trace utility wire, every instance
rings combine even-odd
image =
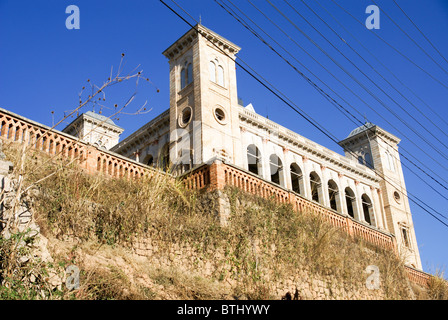
[[[271,46],[247,24],[243,22],[241,18],[234,15],[236,13],[228,7],[234,14],[233,14],[224,7],[224,4],[221,4],[219,1],[215,0],[219,5],[246,28],[250,31],[265,44],[272,50],[276,53],[291,66],[297,71],[297,69],[287,60],[281,55]],[[448,201],[448,198],[442,194],[412,170],[403,163],[403,165],[411,171],[415,175],[437,193],[442,197]],[[444,185],[439,183],[438,181],[428,174],[418,166],[404,156],[403,157],[427,175],[432,179],[438,183],[444,188],[448,190]],[[359,123],[364,124],[360,120],[353,116],[352,114],[336,101],[332,99],[330,102],[342,108],[358,121]],[[386,140],[379,136],[380,139],[388,145],[393,148]],[[242,13],[242,11],[229,0],[228,0],[232,5]],[[257,24],[252,21],[254,20],[248,19],[254,23],[260,30],[261,28]],[[394,157],[397,161],[401,161],[398,158]],[[441,215],[446,219],[448,218]],[[287,51],[290,55],[292,54]],[[298,72],[302,75],[304,74]],[[372,128],[368,130],[373,130]],[[262,30],[265,34],[264,30]]]
[[[269,0],[265,0],[303,35],[310,41],[323,53],[330,59],[349,76],[353,80],[359,85],[376,100],[406,126],[425,142],[440,155],[446,160],[448,160],[447,156],[420,134],[389,107],[376,95],[357,79],[349,72],[336,61],[320,46],[313,40],[300,28]],[[398,106],[401,108],[400,104],[396,101],[380,87],[366,74],[360,68],[354,64],[352,60],[347,57],[336,47],[319,31],[301,14],[285,0],[284,1],[317,32],[335,49],[351,64],[371,82],[376,87]]]
[[[295,44],[307,54],[331,75],[347,89],[370,108],[373,111],[379,116],[393,127],[395,127],[379,113],[360,97],[354,92],[335,76],[318,61],[304,49],[293,39],[288,35],[276,24],[259,9],[249,0],[247,1],[256,9],[267,19],[273,24],[281,31]],[[402,154],[403,157],[429,177],[441,186],[446,189],[446,187],[427,173],[414,163]],[[358,110],[349,103],[343,99],[342,100],[344,101],[353,109],[360,114]],[[411,141],[415,146],[426,154],[425,151],[411,140]],[[338,105],[342,107],[345,112],[349,112],[334,100],[333,99],[334,105]],[[445,168],[428,154],[427,155],[433,160],[441,166],[439,167]],[[416,161],[423,165],[419,160],[410,154]],[[439,176],[429,169],[432,172],[442,180],[446,182],[444,179]],[[350,113],[351,116],[358,121],[359,121],[354,115]],[[385,143],[389,145],[389,143],[380,137]],[[398,131],[404,136],[405,135],[395,128]],[[279,56],[284,59],[281,55]],[[395,157],[395,159],[400,160]],[[404,148],[401,149],[405,150]]]
[[[435,46],[430,40],[420,29],[406,13],[398,4],[395,0],[392,1],[395,3],[395,4],[407,18],[420,33],[427,41],[437,52],[443,59],[444,61],[448,63],[448,61],[442,54]]]
[[[259,83],[297,113],[307,121],[309,122],[320,131],[337,144],[339,143],[333,138],[327,134],[326,134],[324,130],[315,124],[309,119],[304,116],[300,111],[295,108],[283,98],[276,92],[263,82],[252,74],[249,70],[236,61],[225,52],[220,49],[217,45],[212,42],[210,43],[215,46],[237,65],[240,67]],[[445,226],[448,227],[448,224],[447,224],[441,220],[426,208],[422,206],[422,204],[429,208],[437,214],[440,215],[446,219],[446,217],[441,214],[419,199],[408,192],[408,195],[405,194],[400,190],[401,193],[423,210]],[[191,27],[199,33],[199,30],[189,22],[176,11],[162,0],[159,1],[163,4],[177,16]],[[376,171],[375,171],[385,182],[392,183],[386,179],[386,178]],[[418,203],[416,200],[412,199],[415,198],[423,204]],[[411,195],[413,198],[408,197]],[[171,1],[175,3],[174,0]]]
[[[371,30],[369,31],[388,46],[415,66],[430,77],[431,78],[445,88],[448,89],[448,86],[446,85],[441,81],[432,75],[427,71],[412,60],[400,51],[390,44],[376,33]],[[364,26],[364,24],[360,21],[344,8],[340,5],[334,0],[330,0],[335,4],[359,23]]]
[[[415,104],[411,101],[379,72],[367,61],[349,44],[349,42],[344,39],[318,14],[303,0],[300,1],[316,16],[343,42],[359,57],[378,75],[404,99],[411,105],[415,108],[414,109],[420,112],[420,114],[424,115]],[[443,142],[429,130],[419,121],[413,116],[404,108],[399,104],[400,109],[402,110],[432,136],[441,144],[448,149],[447,145]],[[448,137],[445,132],[441,130],[444,135]]]
[[[403,83],[387,66],[383,64],[381,60],[376,57],[371,51],[348,30],[346,29],[342,23],[323,6],[321,4],[318,0],[314,0],[337,24],[357,42],[363,49],[369,53],[371,57],[375,59],[377,63],[378,63],[392,75],[396,81],[397,81],[414,95],[418,99],[424,104],[437,116],[448,126],[448,122],[447,122],[431,109],[427,103],[420,98],[414,91]],[[419,113],[419,114],[426,119],[444,135],[448,138],[448,134],[436,124],[423,112],[419,108],[415,108]],[[426,169],[430,170],[429,168]]]
[[[381,12],[385,14],[400,31],[405,34],[407,38],[411,40],[423,53],[441,69],[444,73],[448,75],[448,72],[436,61],[434,59],[431,55],[427,53],[425,49],[421,46],[407,33],[395,22],[383,8],[381,8]],[[377,5],[379,7],[375,0],[372,0],[375,5]]]

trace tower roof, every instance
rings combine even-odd
[[[87,116],[89,116],[95,119],[100,121],[111,125],[115,125],[116,127],[116,124],[109,118],[100,114],[94,113],[96,112],[88,111],[84,114]]]
[[[357,134],[367,130],[376,126],[374,124],[370,122],[366,122],[365,124],[361,126],[356,128],[350,132],[350,134],[346,137],[349,138],[356,135]]]
[[[375,135],[379,135],[384,138],[396,144],[400,142],[399,138],[374,124],[370,122],[366,122],[365,124],[354,129],[350,133],[346,138],[338,143],[343,147],[349,143],[354,143],[352,142],[357,141],[360,139],[365,139],[369,138],[364,134],[369,132],[369,137],[374,137]]]
[[[192,43],[197,38],[199,34],[215,44],[225,51],[232,54],[237,54],[241,49],[240,47],[211,30],[207,28],[201,24],[197,24],[183,35],[179,39],[163,52],[163,53],[168,59],[172,59],[180,53]]]

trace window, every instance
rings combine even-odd
[[[277,184],[281,185],[281,174],[283,169],[281,160],[279,158],[277,155],[274,154],[270,156],[270,165],[271,181]]]
[[[347,208],[347,212],[353,219],[354,217],[354,209],[356,206],[356,199],[354,193],[351,188],[347,187],[345,190],[345,196]]]
[[[169,147],[169,143],[166,143],[162,148],[160,152],[159,159],[159,166],[160,166],[162,170],[167,171],[169,168],[170,164]]]
[[[210,61],[209,66],[210,81],[215,82],[216,82],[216,66],[214,62],[212,61]]]
[[[365,161],[365,165],[370,168],[373,169],[373,164],[370,153],[365,153],[364,157]]]
[[[365,194],[363,194],[361,198],[362,202],[363,213],[364,215],[364,219],[367,223],[371,225],[372,223],[372,221],[371,216],[373,215],[372,204],[372,203],[369,197]]]
[[[152,155],[148,155],[147,159],[145,160],[147,161],[145,161],[148,166],[152,166],[153,164],[153,160],[154,160]]]
[[[218,66],[217,71],[217,83],[222,86],[224,86],[224,70],[222,66]]]
[[[210,61],[209,64],[209,73],[210,81],[211,81],[219,85],[224,87],[225,86],[224,77],[224,69],[219,63],[217,59],[215,61]]]
[[[261,163],[260,158],[260,153],[258,149],[255,145],[249,145],[247,148],[248,169],[248,171],[249,171],[257,175],[259,175],[261,171],[260,164]]]
[[[181,83],[181,90],[191,83],[192,81],[193,83],[193,72],[192,63],[185,62],[185,63],[181,71],[180,79]]]
[[[320,202],[321,200],[321,193],[322,195],[321,186],[321,182],[319,177],[316,172],[312,172],[311,174],[310,172],[310,181],[311,193],[311,197],[313,201]]]
[[[301,185],[303,181],[302,180],[303,175],[299,167],[296,163],[294,163],[290,165],[291,185],[293,191],[299,194],[301,194]]]
[[[385,152],[386,158],[386,165],[387,169],[392,170],[390,171],[395,171],[394,159],[393,158],[391,154],[387,151]]]
[[[190,62],[187,67],[187,85],[191,83],[192,81],[193,83],[193,70],[192,65]]]
[[[362,156],[360,156],[362,155],[358,156],[358,163],[362,165],[364,165],[364,160]]]
[[[183,89],[186,85],[186,71],[184,67],[181,71],[181,89]]]
[[[337,202],[338,187],[334,180],[329,180],[328,183],[328,191],[330,203],[331,210],[332,209],[336,211],[338,210],[338,200]]]
[[[179,117],[179,125],[180,127],[184,127],[187,126],[192,118],[192,108],[188,106],[189,107],[184,108],[180,114]]]
[[[401,229],[403,244],[408,248],[410,248],[410,243],[408,229],[406,227],[402,227]]]

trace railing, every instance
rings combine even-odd
[[[419,270],[417,270],[407,266],[405,266],[405,269],[407,273],[410,280],[415,283],[419,285],[424,287],[428,287],[431,276],[432,275],[423,272]]]
[[[130,178],[136,178],[157,173],[166,174],[160,171],[109,151],[103,150],[83,142],[71,136],[15,114],[0,108],[0,138],[27,145],[50,155],[56,156],[75,161],[89,173],[94,174],[102,173],[115,178],[125,177]],[[325,207],[304,198],[289,190],[284,189],[241,169],[227,164],[215,162],[211,165],[204,165],[189,171],[183,178],[187,187],[191,189],[201,190],[212,188],[221,188],[227,185],[235,186],[247,192],[267,198],[272,198],[281,203],[291,203],[295,210],[314,212],[318,214],[335,226],[344,230],[353,236],[362,238],[381,247],[396,250],[393,236],[364,225],[350,218],[339,214]],[[431,275],[412,268],[405,267],[411,281],[423,286],[427,286]]]
[[[0,109],[0,136],[2,139],[28,145],[32,148],[46,153],[53,156],[75,161],[84,169],[89,173],[94,174],[101,172],[112,177],[141,177],[145,175],[152,174],[158,170],[142,164],[109,151],[101,149],[86,143],[74,137],[46,126],[25,118],[3,109]]]
[[[185,181],[188,187],[199,190],[208,190],[211,188],[221,188],[227,185],[234,186],[249,193],[255,194],[265,198],[272,198],[281,203],[290,203],[295,210],[305,212],[313,212],[321,216],[332,225],[343,230],[354,237],[362,238],[366,241],[383,248],[397,252],[394,236],[368,226],[361,223],[347,216],[342,215],[319,204],[304,198],[290,190],[286,190],[248,172],[224,163],[214,163],[211,165],[204,165],[191,171],[185,175]],[[410,280],[415,283],[424,287],[428,287],[429,282],[431,275],[421,271],[405,266],[405,270]]]

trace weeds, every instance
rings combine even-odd
[[[146,238],[156,243],[159,255],[168,255],[171,246],[187,244],[203,260],[213,261],[213,276],[188,275],[186,270],[159,268],[144,271],[155,286],[134,284],[130,276],[117,267],[95,268],[84,266],[83,284],[80,290],[74,293],[55,291],[44,293],[44,297],[71,299],[152,299],[164,296],[158,291],[160,286],[173,297],[184,299],[218,299],[231,297],[235,298],[264,299],[273,298],[272,288],[274,283],[296,275],[298,270],[307,269],[311,276],[330,276],[334,282],[342,283],[348,288],[364,285],[366,279],[365,268],[371,264],[377,265],[381,272],[381,282],[388,299],[406,299],[410,297],[402,262],[392,253],[351,238],[345,233],[331,226],[314,213],[295,213],[290,205],[285,205],[247,194],[238,189],[229,187],[223,190],[230,200],[230,227],[222,228],[216,218],[210,214],[210,203],[203,199],[208,197],[186,189],[181,182],[166,175],[154,174],[136,180],[112,179],[102,175],[87,175],[73,163],[41,161],[42,157],[29,153],[22,165],[23,191],[35,184],[37,190],[26,195],[33,207],[42,234],[62,241],[68,238],[77,239],[81,249],[87,243],[95,243],[97,247],[125,247],[137,239]],[[13,299],[34,299],[43,294],[36,288],[45,284],[45,276],[35,280],[36,289],[25,288],[20,281],[29,275],[30,267],[21,269],[11,257],[16,251],[7,240],[0,238],[0,249],[1,279],[10,285],[1,288],[0,298]],[[20,151],[12,146],[4,146],[8,158],[16,164],[24,158]],[[431,290],[432,297],[443,298],[447,295],[435,281]],[[61,268],[77,261],[72,256],[67,263],[60,258],[56,262]],[[234,281],[231,291],[222,285],[225,280]]]

